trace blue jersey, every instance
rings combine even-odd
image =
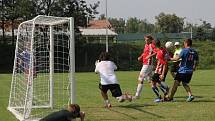
[[[194,62],[197,61],[198,61],[198,55],[196,51],[194,49],[190,48],[186,48],[182,49],[182,50],[179,56],[182,60],[181,59],[180,67],[178,71],[180,73],[192,73],[193,71]]]
[[[30,52],[26,50],[24,51],[20,54],[20,57],[23,63],[24,67],[24,68],[28,69],[30,64]]]

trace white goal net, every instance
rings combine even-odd
[[[75,69],[74,38],[74,23],[73,18],[61,17],[45,16],[39,15],[33,19],[25,22],[21,23],[18,29],[13,71],[10,94],[8,110],[12,112],[20,121],[36,121],[48,114],[63,108],[69,103],[75,103],[75,88],[74,73]]]

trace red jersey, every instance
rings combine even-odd
[[[166,49],[162,48],[159,48],[157,51],[156,60],[157,58],[155,73],[162,74],[163,69],[163,65],[164,67],[167,63],[167,61],[166,57],[169,56]]]
[[[155,44],[151,43],[152,44],[145,44],[144,50],[141,56],[143,65],[152,65],[153,63],[153,57],[151,57],[147,59],[146,57],[154,53],[156,53],[156,49]]]

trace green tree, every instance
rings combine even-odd
[[[202,25],[200,25],[206,32],[210,30],[211,28],[212,30],[211,24],[206,21],[203,20],[202,23]]]
[[[134,18],[130,18],[127,20],[126,27],[126,32],[129,33],[137,33],[138,32],[138,28],[140,21],[139,23],[139,18],[138,20],[135,16]]]
[[[122,18],[116,19],[118,18],[109,18],[109,20],[112,26],[115,30],[116,33],[124,33],[125,31],[125,20]]]
[[[149,23],[147,20],[148,19],[143,19],[145,20],[141,20],[139,21],[138,32],[149,33],[153,33],[155,29],[155,28],[154,24]]]
[[[179,17],[174,14],[170,14],[160,13],[159,15],[155,17],[157,26],[157,29],[160,29],[161,32],[172,33],[178,33],[182,31],[183,29],[184,22],[184,18]]]
[[[211,34],[211,40],[215,41],[215,28],[213,28]]]
[[[206,38],[206,34],[203,28],[202,27],[198,27],[196,33],[196,37],[195,38],[199,40],[205,40]]]
[[[12,42],[13,46],[15,42],[14,29],[15,29],[14,27],[14,23],[16,19],[18,19],[20,14],[18,13],[21,11],[19,11],[22,6],[21,7],[19,3],[23,0],[5,0],[4,3],[4,16],[5,20],[10,21],[11,21],[12,35]]]
[[[0,18],[1,22],[1,26],[0,26],[2,30],[2,39],[4,44],[5,42],[5,26],[4,28],[5,22],[5,6],[4,8],[5,5],[4,0],[1,0],[0,3],[1,7],[0,5],[0,9],[1,13],[0,11],[1,15]]]
[[[65,17],[74,17],[75,21],[75,24],[76,32],[80,31],[76,28],[79,26],[86,26],[87,22],[87,18],[94,18],[96,14],[98,14],[97,10],[96,10],[99,5],[100,2],[88,5],[86,4],[85,0],[2,0],[0,9],[1,11],[1,19],[3,24],[2,27],[4,25],[4,21],[11,21],[12,25],[12,40],[13,44],[15,43],[14,39],[14,21],[18,19],[21,20],[28,20],[38,15],[47,15]]]
[[[74,17],[76,26],[86,26],[87,22],[87,18],[94,18],[96,13],[97,14],[98,14],[97,10],[96,10],[99,5],[100,2],[95,3],[93,4],[87,5],[85,0],[41,0],[39,1],[32,1],[34,6],[35,6],[34,12],[34,16],[41,14],[43,15],[47,15],[65,17]]]

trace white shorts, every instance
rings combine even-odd
[[[138,78],[139,81],[143,81],[146,80],[151,81],[151,80],[153,73],[153,65],[143,65]]]

